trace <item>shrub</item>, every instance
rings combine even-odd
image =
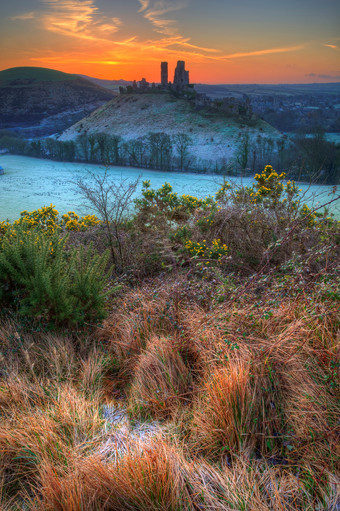
[[[104,317],[105,313],[104,307],[106,294],[104,290],[106,279],[105,269],[108,261],[108,252],[99,257],[90,244],[87,250],[83,248],[66,250],[67,237],[59,237],[58,233],[47,235],[37,229],[26,230],[22,225],[16,225],[11,228],[3,238],[0,253],[0,297],[3,301],[7,298],[18,307],[19,312],[24,315],[41,316],[47,320],[77,322],[86,319],[99,319]]]

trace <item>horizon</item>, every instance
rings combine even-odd
[[[270,82],[242,82],[244,83],[236,82],[219,82],[215,83],[203,82],[197,82],[191,85],[226,86],[233,85],[237,86],[238,85],[260,86],[265,85],[279,86],[292,85],[333,85],[340,84],[340,78],[338,81],[320,82],[276,82],[278,83]],[[99,80],[108,81],[118,82],[120,81],[131,82],[134,80],[128,80],[124,78],[100,78],[97,76],[92,76],[80,73],[68,73],[59,69],[40,66],[16,66],[12,68],[0,69],[0,73],[6,71],[13,69],[27,68],[38,69],[47,69],[52,71],[63,72],[63,73],[81,77]],[[160,83],[159,79],[158,81],[154,83]]]
[[[159,82],[159,62],[168,61],[171,79],[177,60],[184,60],[190,72],[190,82],[211,85],[266,85],[336,83],[340,81],[340,66],[339,62],[340,40],[338,28],[340,17],[340,4],[335,0],[326,0],[322,4],[317,0],[287,0],[283,5],[269,0],[260,0],[255,4],[250,0],[244,0],[235,5],[219,0],[210,0],[209,5],[203,0],[118,0],[114,3],[110,0],[30,0],[28,7],[26,0],[13,0],[8,4],[0,6],[0,41],[5,49],[0,58],[0,66],[3,70],[15,67],[41,67],[108,80],[139,80],[145,76],[149,82]]]

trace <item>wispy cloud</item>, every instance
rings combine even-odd
[[[68,37],[77,38],[80,44],[73,44],[70,50],[62,49],[47,49],[38,56],[34,54],[33,61],[51,65],[80,63],[107,65],[115,65],[119,64],[132,66],[135,62],[157,62],[168,58],[173,59],[189,60],[194,63],[215,62],[231,62],[235,59],[250,58],[279,53],[298,51],[305,46],[289,46],[277,48],[270,48],[251,51],[242,51],[226,54],[220,49],[197,44],[181,34],[171,14],[183,8],[187,5],[183,0],[139,0],[139,12],[145,19],[150,21],[153,28],[160,36],[151,35],[149,39],[143,39],[138,35],[131,35],[125,39],[117,37],[115,33],[123,22],[118,18],[109,18],[104,16],[96,5],[94,0],[40,0],[44,7],[39,18],[42,22],[45,29]],[[93,42],[84,46],[82,40]]]
[[[305,75],[307,77],[324,79],[328,79],[332,80],[336,79],[336,80],[340,79],[340,74],[323,74],[313,73],[309,73]]]
[[[34,57],[29,60],[46,64],[52,64],[56,65],[61,64],[71,64],[79,62],[79,57],[74,56],[72,57],[68,57],[64,55],[58,55],[60,56],[38,57]],[[113,65],[118,65],[122,63],[118,61],[108,60],[107,59],[103,60],[94,58],[85,58],[85,56],[82,56],[81,62],[85,64],[90,64]]]
[[[106,39],[118,30],[122,23],[119,18],[113,18],[109,19],[100,14],[99,10],[94,4],[94,0],[41,0],[45,8],[41,15],[41,18],[45,28],[47,30],[67,36],[75,37],[80,39],[95,40]]]
[[[17,15],[10,18],[12,21],[23,20],[23,21],[30,20],[34,19],[36,17],[36,13],[34,11],[30,11],[32,12],[29,12]]]
[[[304,48],[306,46],[302,45],[297,45],[299,46],[294,46],[278,48],[272,48],[266,49],[247,52],[240,52],[236,53],[228,54],[222,57],[222,58],[227,59],[234,59],[238,58],[247,57],[260,56],[270,54],[290,52],[298,51]]]
[[[147,20],[151,22],[157,32],[166,35],[172,36],[178,34],[178,30],[176,24],[176,20],[163,17],[168,14],[182,9],[187,6],[187,2],[182,0],[138,0],[141,6],[139,10]]]
[[[338,50],[340,49],[337,45],[331,44],[324,44],[324,46],[332,49]]]
[[[150,0],[138,0],[141,6],[140,10],[138,11],[141,12],[142,12],[148,8],[150,3]]]

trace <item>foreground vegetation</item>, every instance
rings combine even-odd
[[[336,273],[339,257],[339,224],[324,212],[309,210],[303,203],[295,183],[287,182],[270,167],[264,168],[251,188],[231,189],[227,181],[215,196],[199,199],[188,195],[177,196],[168,184],[155,191],[147,181],[131,217],[122,216],[119,206],[97,209],[98,218],[91,216],[80,219],[72,212],[61,219],[53,207],[23,213],[18,223],[1,223],[0,282],[2,312],[0,330],[1,371],[0,376],[0,476],[2,509],[59,510],[312,510],[335,509],[339,501],[339,316],[339,291]],[[124,208],[129,206],[129,188],[119,190]]]

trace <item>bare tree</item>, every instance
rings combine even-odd
[[[188,149],[190,145],[192,145],[193,141],[191,137],[185,133],[179,133],[175,135],[174,135],[173,139],[177,152],[179,156],[180,168],[181,171],[183,171],[186,162],[189,154],[189,150]]]
[[[241,139],[237,156],[237,162],[242,171],[246,169],[248,161],[249,155],[249,144],[250,142],[249,137],[249,133],[247,130],[243,135]]]
[[[88,162],[90,158],[90,145],[88,136],[86,133],[82,133],[77,137],[76,141],[78,145],[81,158]]]
[[[116,181],[109,177],[107,167],[103,175],[98,175],[88,171],[89,180],[78,179],[75,183],[79,194],[85,199],[86,206],[92,210],[103,223],[107,237],[113,261],[116,266],[123,263],[123,252],[121,240],[121,228],[131,212],[133,197],[137,189],[140,179],[139,177],[132,182],[127,179]]]

